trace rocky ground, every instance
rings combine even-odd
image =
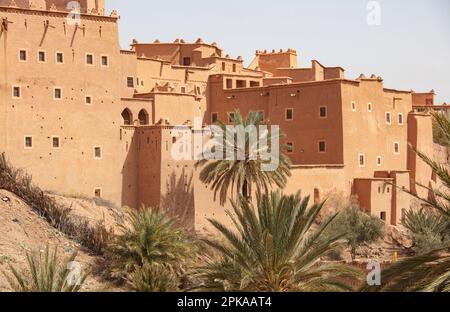
[[[18,197],[4,190],[0,190],[0,291],[10,291],[3,271],[8,272],[10,264],[20,271],[29,267],[26,262],[26,251],[35,250],[43,250],[48,245],[52,248],[57,247],[60,259],[67,256],[75,249],[79,249],[77,260],[81,265],[83,269],[91,270],[102,259],[92,255],[86,250],[78,247],[76,243],[68,238],[63,234],[52,227],[42,218],[37,215],[33,210]],[[94,222],[103,219],[108,226],[115,226],[117,220],[121,218],[123,211],[117,211],[105,206],[99,206],[91,200],[83,199],[64,198],[60,196],[56,196],[57,200],[72,207],[72,213],[83,216]],[[97,275],[91,274],[88,278],[83,288],[83,291],[107,291],[114,290],[108,283],[104,281]]]

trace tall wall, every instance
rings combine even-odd
[[[93,194],[95,188],[101,188],[105,198],[120,202],[122,190],[121,179],[110,179],[111,174],[121,178],[122,165],[125,153],[117,153],[123,149],[119,136],[119,127],[123,122],[121,117],[120,88],[123,82],[119,53],[117,18],[94,16],[82,16],[83,29],[66,24],[66,14],[60,13],[47,14],[40,12],[0,8],[0,16],[8,18],[10,22],[7,32],[3,32],[0,47],[3,80],[1,92],[1,96],[7,122],[2,131],[5,136],[2,147],[16,166],[25,168],[33,174],[35,182],[45,189],[88,194]],[[24,136],[32,136],[34,146],[30,149],[24,147]],[[21,87],[21,99],[13,99],[12,94],[13,86]],[[102,159],[94,159],[94,146],[102,147]],[[52,148],[52,137],[60,137],[60,148]],[[93,54],[94,65],[86,65],[86,53]],[[54,99],[54,88],[60,88],[63,97],[59,100]],[[25,50],[27,55],[26,62],[19,61],[19,50]],[[56,53],[63,53],[63,64],[56,63]],[[45,52],[45,62],[38,62],[38,52]],[[101,66],[101,56],[108,56],[108,66]],[[92,96],[92,103],[88,106],[85,101],[86,96]]]

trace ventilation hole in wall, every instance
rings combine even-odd
[[[31,109],[34,109],[34,106],[30,106]]]
[[[31,86],[27,85],[27,89],[31,88],[29,87]]]
[[[12,104],[12,108],[15,108],[14,104],[13,106]]]
[[[48,90],[49,88],[47,85],[46,89]]]

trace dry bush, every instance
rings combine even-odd
[[[8,161],[4,153],[0,154],[0,188],[8,191],[18,196],[36,212],[40,216],[46,220],[52,226],[65,234],[70,238],[75,240],[95,254],[102,254],[104,249],[114,236],[113,230],[105,227],[104,222],[98,222],[95,226],[91,226],[88,220],[81,217],[70,215],[71,209],[72,208],[58,204],[54,199],[47,195],[38,187],[32,184],[32,177],[22,170],[14,168]]]

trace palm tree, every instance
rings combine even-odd
[[[450,245],[448,247],[402,261],[382,272],[382,277],[383,285],[375,287],[365,287],[362,291],[410,291],[443,292],[450,292]],[[410,193],[422,202],[427,206],[434,209],[438,212],[448,221],[450,217],[450,193],[446,190],[450,189],[450,174],[447,167],[436,162],[422,152],[414,149],[423,161],[429,165],[445,187],[444,191],[434,187],[429,187],[419,184],[419,186],[425,188],[434,195],[427,199],[423,199],[414,194]],[[448,147],[450,144],[450,120],[443,114],[434,113],[433,117],[440,130],[441,135],[445,138]]]
[[[150,273],[158,272],[153,265],[162,265],[182,275],[187,261],[192,255],[194,250],[194,245],[184,230],[180,229],[175,226],[175,220],[170,218],[163,212],[157,209],[147,208],[143,208],[139,210],[128,210],[128,219],[119,225],[120,235],[118,235],[108,250],[108,255],[110,262],[110,276],[115,279],[125,281],[130,280],[130,275],[140,270],[143,276],[142,280],[147,280]],[[133,276],[138,277],[137,273]]]
[[[234,213],[228,212],[235,227],[229,229],[226,225],[214,220],[208,220],[221,234],[224,241],[207,239],[203,241],[219,255],[219,259],[209,258],[204,266],[198,268],[197,275],[203,282],[202,288],[206,290],[223,291],[273,291],[277,292],[290,291],[347,291],[353,288],[344,282],[358,283],[361,274],[357,269],[340,264],[333,263],[327,264],[320,263],[320,259],[346,242],[342,233],[325,234],[325,231],[336,216],[335,215],[321,225],[314,229],[315,221],[322,208],[323,204],[316,204],[308,209],[309,197],[303,198],[298,194],[290,196],[285,196],[280,191],[257,196],[257,208],[251,202],[241,197],[239,201],[232,203]]]
[[[198,161],[195,168],[204,167],[200,173],[200,180],[207,185],[211,185],[211,189],[214,190],[214,197],[216,200],[218,192],[220,197],[220,204],[225,204],[230,188],[235,194],[240,194],[247,199],[251,196],[253,187],[259,191],[268,192],[271,186],[275,185],[279,188],[285,188],[290,173],[291,163],[288,157],[281,150],[279,154],[279,165],[277,169],[273,171],[265,171],[261,170],[262,165],[268,162],[260,157],[261,153],[266,152],[275,152],[262,147],[256,143],[251,141],[250,135],[246,131],[245,144],[245,151],[241,151],[242,147],[234,143],[235,139],[236,133],[220,121],[216,124],[222,129],[222,133],[226,133],[224,140],[216,142],[219,145],[229,148],[233,148],[234,155],[246,155],[240,160],[235,157],[235,160],[218,160],[212,161],[204,160]],[[262,114],[255,112],[250,112],[245,120],[243,119],[238,109],[234,114],[231,124],[234,126],[242,126],[246,128],[250,126],[268,126],[268,122],[263,120]],[[273,133],[266,133],[270,146],[271,140],[281,138]],[[228,138],[233,138],[232,142]]]

